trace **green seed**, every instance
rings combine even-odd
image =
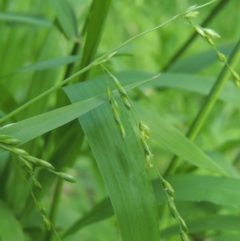
[[[40,183],[35,179],[33,179],[33,183],[35,188],[40,191],[42,192],[42,187]]]
[[[139,123],[139,131],[140,129],[142,136],[143,134],[143,137],[149,138],[150,136],[150,129],[146,124],[146,123],[141,120]]]
[[[165,190],[172,199],[174,198],[174,190],[170,184],[169,184],[165,179],[162,183],[165,189]]]
[[[205,37],[206,36],[203,30],[200,26],[196,26],[195,24],[194,28],[196,31],[197,32],[203,37]]]
[[[239,77],[238,73],[231,69],[232,77],[233,75],[234,80],[239,81],[240,81],[240,77]]]
[[[50,164],[50,163],[40,159],[30,156],[25,156],[24,159],[25,159],[34,165],[45,168],[52,170],[56,169]]]
[[[119,125],[120,132],[123,139],[125,138],[125,130],[121,122]]]
[[[240,81],[234,80],[234,82],[236,86],[236,87],[240,89]]]
[[[187,235],[184,231],[181,231],[180,234],[182,241],[189,241],[189,239]]]
[[[119,111],[119,109],[117,101],[112,97],[111,100],[110,104],[111,103],[112,104],[112,108],[114,109],[118,109],[116,110]]]
[[[212,46],[215,46],[215,44],[211,38],[207,36],[205,38],[208,43]]]
[[[0,138],[0,142],[7,145],[17,145],[21,143],[21,141],[17,139],[11,138],[7,138],[9,139],[5,139],[1,140]]]
[[[33,169],[32,165],[28,162],[22,158],[20,158],[22,162],[23,166],[21,167],[26,171],[30,173],[32,173]]]
[[[188,233],[188,229],[184,220],[180,217],[178,218],[181,229],[186,233]]]
[[[121,95],[120,95],[122,100],[125,107],[129,110],[131,109],[131,105],[128,99],[128,97]]]
[[[35,199],[35,203],[37,207],[37,208],[41,213],[42,215],[46,215],[46,209],[41,205],[43,204],[41,204],[36,200]]]
[[[168,200],[168,203],[169,209],[171,213],[174,218],[178,218],[179,216],[179,214],[173,201],[172,200]]]
[[[111,104],[112,94],[112,92],[110,87],[108,84],[107,89],[107,96],[110,104]]]
[[[63,179],[67,181],[72,183],[76,183],[76,180],[73,178],[74,177],[69,174],[61,172],[56,172],[56,176],[57,175]]]
[[[18,155],[24,156],[24,157],[29,155],[25,150],[17,148],[10,148],[9,150],[14,153]]]
[[[199,12],[195,11],[191,11],[193,12],[189,12],[183,16],[186,18],[190,18],[197,17],[199,14]]]
[[[0,140],[11,139],[13,137],[6,135],[0,135]]]
[[[225,55],[219,52],[217,54],[218,59],[222,62],[226,63],[227,61],[227,59]]]
[[[120,124],[121,123],[119,111],[117,109],[113,108],[113,110],[114,118],[117,124]]]
[[[116,87],[118,91],[120,94],[121,95],[127,97],[127,93],[125,89],[121,86],[120,82],[119,81],[117,85],[116,83]]]
[[[203,30],[205,34],[211,38],[217,39],[222,37],[215,31],[211,29],[205,28]]]
[[[143,137],[141,137],[141,142],[143,147],[146,154],[147,155],[150,157],[153,156],[150,150],[150,149],[147,144]]]
[[[42,215],[43,222],[45,227],[47,230],[51,230],[52,226],[51,222],[50,221],[46,215]]]

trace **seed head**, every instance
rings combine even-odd
[[[186,233],[188,233],[188,229],[184,220],[180,217],[178,218],[181,229]]]
[[[1,140],[0,138],[0,143],[2,143],[6,145],[17,145],[21,143],[21,141],[17,139],[13,138],[9,138],[7,139],[3,139]]]
[[[211,38],[207,36],[206,35],[205,39],[211,46],[215,46],[215,44]]]
[[[162,183],[165,189],[165,190],[169,196],[173,199],[174,197],[174,190],[170,184],[169,184],[165,179]]]
[[[178,218],[179,216],[179,214],[173,201],[172,200],[168,200],[168,203],[169,209],[171,213],[174,218]]]
[[[33,181],[34,187],[38,190],[42,192],[43,191],[42,188],[41,184],[34,178]]]
[[[141,120],[139,123],[139,129],[143,137],[146,137],[148,139],[150,136],[150,129],[146,124],[145,122]]]
[[[51,230],[52,226],[51,222],[50,221],[46,215],[42,215],[43,222],[45,227],[47,230]]]
[[[123,139],[125,138],[125,130],[121,122],[119,125],[120,132]]]
[[[112,92],[110,87],[108,84],[107,89],[107,96],[110,104],[111,104],[112,94]]]
[[[147,143],[143,137],[141,137],[141,142],[145,152],[145,154],[149,156],[149,157],[153,156],[148,145],[147,144]]]
[[[205,34],[206,35],[211,38],[216,39],[221,38],[221,36],[215,31],[211,29],[205,28],[203,30]]]
[[[0,140],[11,139],[13,137],[6,135],[0,135]]]
[[[74,177],[67,173],[60,172],[56,172],[56,176],[57,175],[66,181],[73,183],[76,183],[76,179],[75,181]]]
[[[180,234],[182,241],[189,241],[189,239],[187,235],[184,231],[181,231]]]
[[[21,159],[23,165],[22,168],[29,173],[32,173],[33,169],[32,165],[28,162],[22,158]]]
[[[238,73],[231,69],[232,77],[233,75],[234,80],[239,81],[240,81],[240,77],[239,77]]]
[[[36,158],[32,156],[24,156],[24,160],[25,159],[29,162],[36,166],[42,167],[48,169],[53,170],[55,169],[50,163],[40,159]]]
[[[191,11],[193,12],[189,12],[184,15],[185,18],[191,18],[196,17],[200,14],[199,13],[198,11]]]
[[[129,110],[131,109],[131,105],[128,99],[129,98],[123,95],[120,95],[122,100],[125,107]]]
[[[199,26],[195,25],[194,28],[196,31],[197,32],[203,37],[205,37],[206,36],[203,29]]]
[[[9,150],[14,153],[18,155],[24,156],[24,157],[29,155],[25,150],[17,148],[10,148]]]
[[[227,59],[225,55],[219,52],[218,51],[217,56],[218,58],[221,62],[226,63],[227,61]]]
[[[113,110],[114,118],[117,124],[120,124],[121,122],[120,118],[120,114],[118,110],[119,109],[113,108]]]

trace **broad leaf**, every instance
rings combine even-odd
[[[84,116],[79,118],[81,124],[94,155],[108,191],[113,207],[118,223],[122,240],[127,241],[137,240],[141,241],[150,240],[154,241],[159,239],[157,207],[150,181],[148,177],[148,171],[144,164],[146,162],[139,138],[136,135],[134,131],[125,109],[121,108],[121,117],[127,136],[123,139],[120,134],[119,130],[114,120],[110,104],[105,103]],[[97,91],[104,92],[105,86],[99,81],[90,81],[87,83],[74,85],[64,88],[72,102],[78,101],[84,98],[87,98]],[[87,84],[88,88],[84,88]]]

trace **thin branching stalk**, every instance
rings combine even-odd
[[[96,59],[88,65],[63,81],[57,84],[51,88],[39,95],[10,113],[0,119],[0,123],[2,123],[26,108],[37,101],[41,99],[47,95],[55,91],[75,78],[80,75],[91,69],[93,67],[102,63],[106,61],[113,56],[116,52],[118,50],[134,40],[146,34],[156,30],[179,18],[184,16],[184,15],[188,13],[206,6],[216,1],[217,0],[213,0],[213,1],[207,3],[190,9],[181,14],[178,14],[173,17],[165,22],[155,27],[141,33],[129,39],[112,50],[108,52],[100,57]]]
[[[195,118],[186,135],[192,142],[196,137],[207,118],[213,107],[224,86],[231,74],[230,70],[229,72],[229,68],[226,63],[225,65],[218,77],[215,83],[207,97],[205,102]],[[237,64],[237,63],[240,57],[240,51],[239,53],[240,45],[240,40],[239,40],[231,54],[227,63],[233,67]],[[174,156],[171,162],[171,163],[165,173],[165,175],[173,174],[177,168],[180,162],[181,161],[179,157],[175,156]]]

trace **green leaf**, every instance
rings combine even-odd
[[[61,57],[47,60],[36,63],[28,66],[17,69],[13,72],[19,72],[34,71],[48,69],[58,67],[63,65],[67,65],[68,64],[73,63],[80,60],[81,58],[81,56],[71,56],[71,55],[69,56]]]
[[[175,191],[175,201],[194,202],[202,202],[206,201],[222,206],[238,208],[240,207],[240,195],[239,191],[240,181],[239,179],[231,178],[208,176],[186,175],[177,175],[166,178],[171,184]],[[110,217],[114,214],[111,203],[109,198],[106,198],[92,208],[86,215],[82,217],[78,220],[64,232],[62,237],[72,234],[76,232],[82,228],[90,224],[95,223]],[[166,195],[163,189],[161,179],[157,179],[153,181],[154,193],[159,204],[163,203],[167,201]]]
[[[215,62],[219,61],[216,55],[216,52],[212,49],[211,49],[204,52],[199,53],[183,59],[181,59],[174,64],[169,68],[168,72],[191,73],[196,72],[201,70],[209,66]],[[235,45],[236,44],[230,44],[220,47],[218,47],[218,50],[227,56],[231,53]]]
[[[15,240],[21,241],[25,241],[25,237],[22,228],[12,212],[9,208],[4,202],[0,200],[0,212],[1,216],[0,221],[0,240],[3,241],[17,241]]]
[[[15,123],[0,128],[0,133],[12,136],[20,140],[22,144],[39,136],[49,131],[67,123],[77,118],[77,117],[86,113],[92,109],[106,101],[106,97],[101,98],[99,97],[89,99],[57,109],[31,118]]]
[[[118,128],[114,120],[110,104],[105,103],[87,114],[79,118],[81,124],[87,139],[90,145],[104,181],[110,197],[119,227],[121,236],[123,241],[137,240],[142,241],[152,241],[159,240],[158,219],[156,202],[148,175],[148,170],[144,167],[146,162],[139,138],[134,131],[125,109],[121,106],[121,119],[127,134],[124,140],[121,136]],[[88,88],[84,88],[85,85],[81,84],[72,85],[64,88],[72,103],[88,97],[97,92],[105,92],[105,87],[102,81],[87,81]]]
[[[58,22],[65,35],[70,39],[71,39],[77,42],[79,41],[79,39],[77,27],[77,22],[76,17],[73,10],[67,0],[50,0],[51,3],[56,13]]]
[[[215,82],[215,78],[209,77],[190,74],[172,73],[165,73],[167,74],[162,74],[157,78],[151,81],[144,83],[140,88],[149,87],[157,87],[159,88],[164,87],[175,88],[179,89],[192,91],[201,94],[207,95],[211,89]],[[223,101],[239,108],[240,96],[239,91],[234,84],[233,81],[228,81],[225,85],[223,91],[219,94],[219,99]],[[141,71],[128,71],[126,72],[122,72],[115,75],[119,78],[123,80],[123,83],[128,82],[134,81],[137,79],[141,79],[148,78],[154,74],[152,73]]]
[[[107,15],[111,2],[111,0],[100,1],[94,0],[91,9],[90,18],[87,23],[87,34],[83,52],[83,56],[80,68],[82,68],[89,64],[92,61],[96,54],[101,38],[104,27],[104,25]],[[83,80],[85,75],[81,75],[83,76],[80,76],[81,80]]]
[[[4,21],[20,23],[32,25],[47,27],[49,27],[53,24],[51,22],[43,18],[37,17],[32,16],[24,14],[10,13],[8,13],[0,12],[0,21]]]
[[[107,101],[106,95],[102,89],[101,94],[97,91],[93,92],[91,96],[95,96],[88,99],[86,98],[82,101],[48,112],[43,114],[32,117],[22,121],[4,126],[0,128],[0,134],[4,134],[12,136],[15,138],[20,140],[22,145],[23,144],[47,132],[65,124],[88,112],[89,111]],[[133,88],[138,85],[142,83],[142,81],[139,81],[125,87],[127,90]],[[87,82],[87,85],[83,84],[81,86],[82,90],[87,92],[91,92],[90,87]],[[2,150],[0,147],[0,153]]]
[[[144,116],[144,120],[150,128],[152,133],[152,137],[156,140],[163,146],[178,156],[182,159],[196,166],[207,170],[226,175],[226,170],[225,170],[215,162],[208,157],[205,153],[192,142],[176,129],[174,128],[158,115],[143,108],[138,105],[138,111],[143,118]]]
[[[194,233],[212,230],[223,231],[239,231],[240,216],[226,215],[212,215],[214,216],[209,216],[199,217],[193,220],[185,220],[189,230],[189,233]],[[161,232],[161,237],[166,238],[179,234],[179,228],[178,224],[173,226],[166,229]]]

